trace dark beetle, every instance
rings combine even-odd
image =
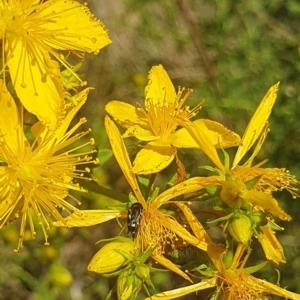
[[[127,222],[128,232],[129,233],[130,233],[133,239],[135,238],[138,232],[138,230],[139,226],[143,211],[143,207],[141,203],[136,202],[131,205],[131,206],[128,210]]]

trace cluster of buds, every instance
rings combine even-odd
[[[147,251],[139,257],[139,252],[136,248],[133,241],[127,238],[118,237],[118,238],[104,245],[93,257],[88,266],[88,270],[106,276],[118,276],[116,287],[118,298],[123,300],[135,298],[145,283],[150,286],[153,286],[150,277],[150,272],[151,266],[146,263],[153,250]]]

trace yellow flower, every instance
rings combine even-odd
[[[220,176],[219,183],[215,177],[216,182],[215,186],[221,187],[220,194],[220,199],[230,207],[234,209],[239,207],[244,204],[251,204],[255,211],[265,211],[285,221],[290,221],[291,217],[280,207],[276,199],[272,197],[272,192],[286,189],[292,194],[294,198],[297,196],[299,182],[284,169],[272,168],[260,168],[265,161],[252,167],[252,162],[262,146],[268,131],[268,124],[267,122],[276,99],[279,83],[277,83],[268,90],[251,119],[242,138],[242,142],[238,149],[233,161],[232,167],[228,170],[229,166],[223,166],[223,176]],[[257,234],[267,258],[277,263],[281,262],[285,262],[283,251],[272,230],[268,230],[264,227],[260,227],[261,231],[257,229]],[[252,154],[243,165],[238,165],[256,141],[257,143]],[[252,180],[256,181],[254,185],[250,189],[245,185]],[[197,137],[193,136],[197,140]]]
[[[0,180],[0,228],[15,218],[21,218],[20,235],[17,251],[22,248],[25,229],[28,223],[34,238],[35,232],[33,220],[37,218],[39,224],[42,228],[46,244],[48,243],[46,230],[49,229],[49,222],[55,220],[62,220],[61,211],[68,213],[73,213],[77,209],[65,200],[68,195],[75,203],[79,203],[73,196],[69,195],[69,190],[84,191],[78,184],[73,183],[74,178],[84,178],[89,169],[77,168],[84,163],[95,163],[89,155],[92,151],[76,154],[75,150],[92,143],[93,140],[81,145],[72,148],[72,144],[91,131],[87,131],[71,136],[87,120],[83,117],[75,126],[68,131],[67,130],[73,118],[80,108],[85,103],[89,89],[84,90],[73,98],[74,107],[66,107],[66,117],[56,131],[51,131],[39,122],[35,124],[30,128],[35,138],[32,142],[26,138],[23,129],[22,116],[19,112],[15,103],[2,81],[0,81]]]
[[[159,172],[170,164],[176,155],[176,148],[201,148],[209,158],[213,160],[218,167],[223,168],[216,151],[215,146],[222,147],[228,147],[240,145],[240,139],[238,135],[232,132],[219,123],[208,120],[200,119],[190,123],[189,119],[195,116],[201,108],[201,104],[199,104],[192,109],[184,105],[192,90],[186,90],[180,87],[176,95],[174,87],[167,73],[161,64],[153,67],[149,74],[149,82],[145,90],[145,108],[135,106],[119,101],[111,101],[106,106],[106,110],[126,131],[122,137],[128,137],[133,136],[143,142],[147,142],[143,149],[139,151],[133,164],[132,172],[139,174],[149,174]],[[187,123],[191,125],[201,141],[201,145],[197,144],[185,128],[177,130],[178,125],[185,127]]]
[[[284,169],[272,168],[263,168],[259,167],[266,161],[254,166],[251,166],[254,159],[261,148],[268,132],[268,119],[276,99],[279,83],[277,83],[269,89],[251,119],[242,138],[242,142],[238,149],[233,161],[232,167],[223,174],[226,179],[222,184],[221,199],[231,207],[239,207],[243,202],[258,206],[263,210],[267,211],[283,220],[291,221],[291,217],[280,208],[277,201],[271,196],[271,192],[286,189],[292,194],[294,198],[297,196],[299,182]],[[257,142],[252,154],[243,165],[238,165],[245,155],[255,143]],[[251,190],[247,189],[245,183],[257,178],[257,181]],[[223,170],[229,168],[224,166]]]
[[[188,280],[190,280],[188,276],[169,260],[165,256],[165,249],[167,245],[172,247],[179,238],[188,243],[202,250],[207,251],[209,247],[212,253],[213,252],[212,256],[219,255],[225,249],[220,249],[211,247],[212,243],[201,225],[184,204],[179,204],[179,206],[185,214],[193,229],[198,225],[197,230],[197,236],[193,235],[188,231],[171,216],[159,210],[161,206],[169,201],[181,195],[197,191],[203,182],[200,178],[193,178],[178,184],[160,194],[148,204],[141,193],[135,174],[131,172],[132,167],[122,138],[115,124],[106,116],[105,123],[108,136],[115,156],[138,201],[143,207],[143,214],[139,226],[139,230],[137,235],[136,242],[139,246],[139,248],[144,250],[155,249],[151,255],[152,258],[162,265]]]
[[[47,1],[37,0],[5,0],[0,2],[0,38],[3,46],[2,55],[2,63],[3,67],[0,74],[8,67],[13,86],[24,107],[39,118],[42,123],[54,129],[58,126],[61,110],[64,106],[62,85],[60,79],[59,63],[69,69],[69,65],[63,55],[57,50],[77,51],[98,53],[101,48],[111,43],[103,24],[90,13],[86,6],[72,0],[51,0]]]
[[[176,185],[160,194],[152,201],[148,203],[142,194],[137,181],[136,175],[131,172],[132,166],[124,143],[119,131],[114,123],[106,116],[105,123],[108,136],[116,159],[133,191],[138,202],[142,204],[143,208],[143,214],[139,225],[139,229],[135,241],[141,251],[146,251],[150,249],[154,249],[151,256],[156,262],[169,269],[188,280],[191,280],[185,273],[169,260],[165,256],[165,250],[166,246],[172,247],[180,237],[186,243],[190,244],[204,251],[209,251],[208,253],[216,265],[220,259],[220,254],[224,251],[224,247],[218,247],[212,243],[205,230],[186,205],[182,203],[177,204],[184,214],[186,219],[189,223],[194,235],[192,234],[173,217],[159,210],[162,205],[175,198],[184,194],[195,192],[205,184],[211,183],[211,177],[207,183],[205,178],[193,178]],[[119,210],[100,210],[98,211],[83,211],[77,212],[67,217],[64,221],[68,226],[88,226],[104,222],[113,218],[122,217],[126,217],[127,212]],[[52,224],[55,226],[62,226],[63,222],[59,221]]]
[[[160,293],[154,295],[144,300],[167,300],[176,299],[187,295],[215,287],[217,288],[214,295],[218,299],[230,300],[241,299],[265,299],[266,296],[273,295],[280,296],[289,299],[300,299],[300,295],[295,293],[290,292],[285,289],[261,279],[255,277],[245,272],[243,266],[238,269],[228,269],[221,272],[215,273],[214,277],[209,279],[205,279],[198,283],[184,287]]]
[[[267,121],[269,117],[276,99],[279,83],[277,83],[269,89],[251,119],[244,133],[241,146],[239,146],[236,154],[233,163],[230,173],[233,177],[238,178],[246,182],[255,178],[259,178],[253,189],[249,191],[248,197],[248,201],[254,205],[260,206],[263,210],[268,211],[280,219],[290,221],[291,217],[287,214],[279,207],[278,203],[271,195],[272,192],[286,189],[292,194],[293,198],[297,198],[298,187],[299,183],[296,178],[283,168],[262,168],[260,167],[265,161],[255,166],[251,166],[255,157],[261,148],[268,132],[268,125]],[[257,140],[257,143],[250,158],[241,166],[237,165],[254,144]]]

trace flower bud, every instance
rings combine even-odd
[[[256,212],[253,212],[248,215],[251,220],[256,228],[258,226],[263,226],[267,224],[267,220],[263,212],[259,211],[254,211]]]
[[[223,183],[222,186],[220,193],[220,199],[230,207],[235,208],[240,206],[243,202],[247,202],[248,198],[248,191],[245,184],[240,180],[228,180]]]
[[[50,281],[53,285],[62,287],[64,286],[65,287],[70,286],[73,280],[73,278],[71,274],[65,267],[58,265],[52,265],[52,267],[50,269],[49,275]]]
[[[94,256],[90,262],[88,266],[88,270],[101,274],[106,273],[110,273],[118,269],[123,266],[126,262],[126,258],[116,250],[120,250],[129,254],[133,251],[134,247],[134,243],[130,240],[127,242],[118,240],[108,243],[101,248]]]
[[[138,264],[135,270],[136,274],[140,279],[145,280],[149,279],[150,275],[150,269],[149,265],[143,264]]]
[[[125,269],[119,276],[117,282],[117,289],[118,299],[121,300],[134,299],[138,292],[141,288],[142,282],[142,280],[137,277],[133,272],[133,270],[129,268],[130,269]]]
[[[228,230],[230,234],[236,241],[245,244],[243,245],[247,245],[249,240],[250,240],[252,233],[252,225],[251,221],[246,215],[240,214],[236,214],[229,222],[228,226]]]

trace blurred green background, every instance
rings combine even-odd
[[[103,125],[104,107],[109,100],[119,100],[142,104],[144,88],[147,83],[147,73],[153,65],[163,64],[175,86],[191,87],[195,90],[188,100],[191,106],[205,98],[203,108],[197,116],[217,120],[242,135],[255,109],[270,86],[281,81],[278,97],[270,119],[271,130],[257,160],[269,159],[268,166],[287,168],[300,179],[299,147],[300,115],[299,107],[300,97],[300,47],[300,2],[295,0],[279,1],[235,1],[231,0],[215,1],[178,0],[152,1],[127,0],[123,1],[87,0],[88,6],[96,17],[100,18],[109,31],[113,44],[102,50],[98,56],[88,55],[82,71],[89,85],[95,88],[90,94],[88,102],[78,115],[88,117],[86,128],[91,127],[100,153],[100,167],[93,169],[93,175],[103,185],[125,193],[130,191],[114,159],[106,163],[105,149],[109,148]],[[53,229],[50,233],[50,246],[43,246],[42,237],[25,243],[25,248],[18,254],[12,253],[18,237],[17,221],[0,230],[2,252],[0,258],[0,299],[41,299],[45,300],[60,299],[104,299],[112,286],[111,282],[102,277],[87,273],[86,265],[100,247],[94,243],[100,239],[118,234],[121,229],[110,223],[86,229]],[[260,276],[276,284],[277,276],[275,268],[279,270],[281,275],[280,285],[300,294],[300,277],[299,200],[293,200],[288,193],[280,193],[277,198],[286,212],[294,217],[291,223],[278,222],[286,230],[277,234],[285,250],[287,263],[279,266],[270,265]],[[82,208],[103,208],[110,200],[92,193],[78,196],[83,203]],[[163,289],[172,288],[171,276],[163,273],[155,276],[152,281],[160,283],[164,277]],[[203,294],[187,296],[181,299],[206,299]],[[261,252],[259,256],[262,261],[265,256]]]

